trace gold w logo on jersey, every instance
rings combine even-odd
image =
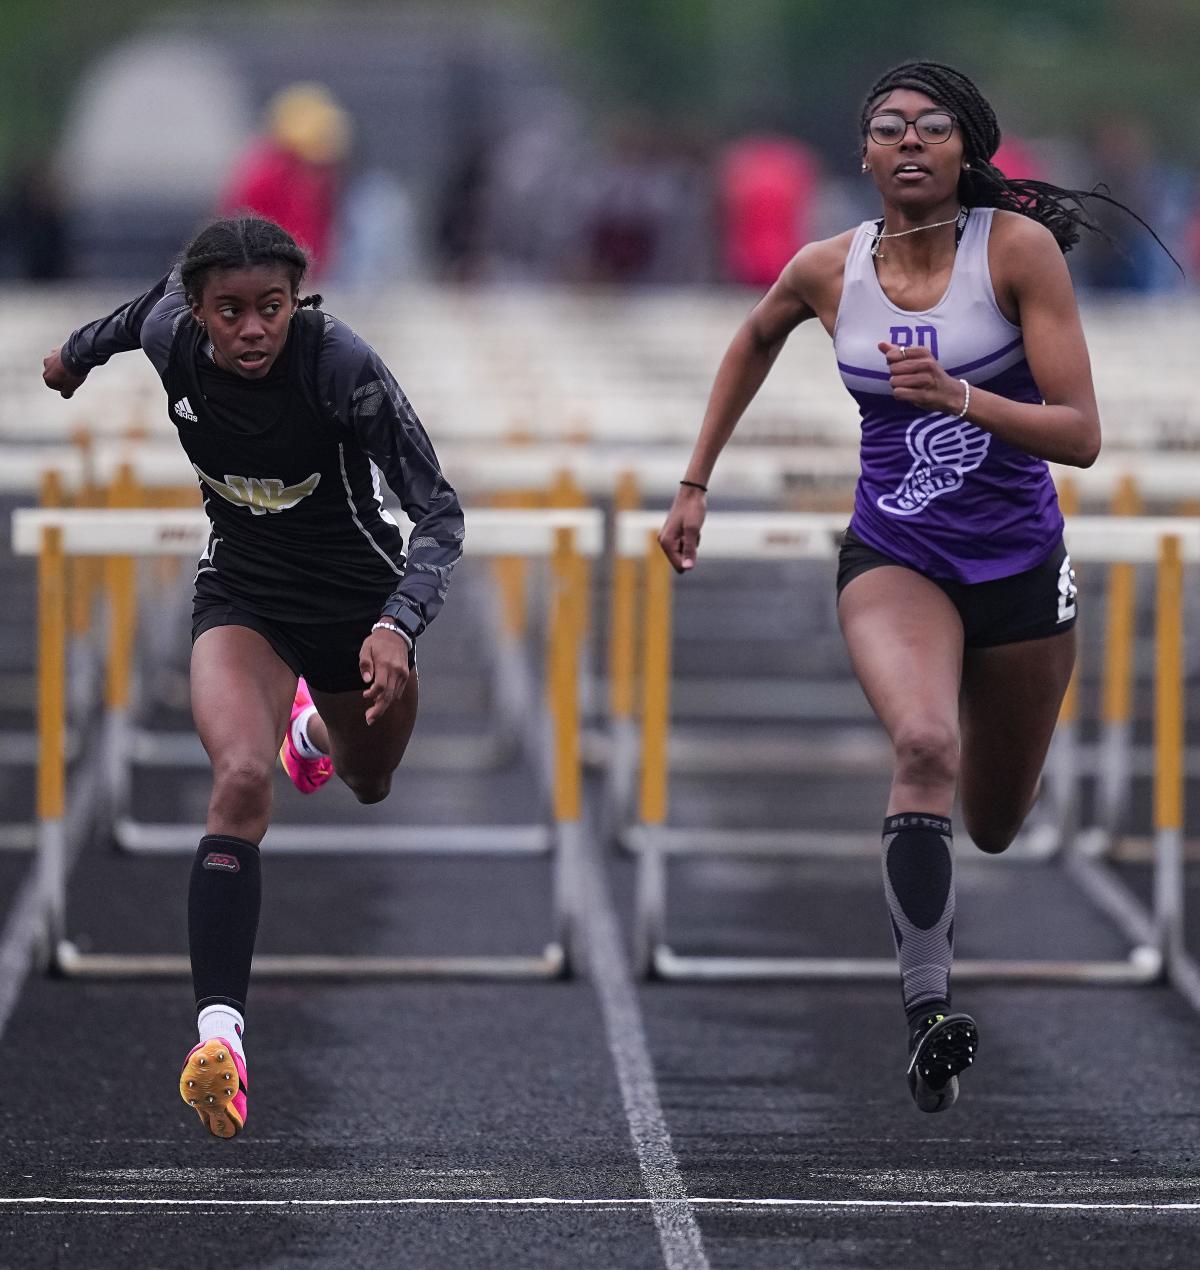
[[[281,478],[248,477],[226,474],[223,481],[206,475],[194,462],[193,467],[200,479],[209,487],[229,502],[249,507],[254,515],[280,512],[294,507],[315,490],[321,478],[321,472],[316,472],[297,484],[286,486]]]

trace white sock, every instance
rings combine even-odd
[[[292,743],[301,756],[306,759],[316,759],[326,756],[326,752],[317,747],[309,737],[307,729],[310,720],[318,714],[315,705],[309,705],[295,719],[291,726]]]
[[[242,1039],[244,1028],[244,1017],[231,1006],[220,1004],[207,1007],[200,1012],[197,1019],[199,1041],[203,1043],[213,1039],[220,1039],[226,1041],[245,1063],[245,1052]]]

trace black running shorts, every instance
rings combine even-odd
[[[1075,576],[1064,542],[1060,541],[1043,562],[1030,569],[1008,577],[972,584],[929,577],[951,599],[963,622],[965,647],[983,648],[1045,638],[1071,629],[1075,625],[1077,608]],[[837,587],[839,597],[849,581],[872,569],[887,565],[912,568],[870,547],[848,528],[839,553]]]
[[[365,687],[359,668],[360,650],[376,619],[372,616],[330,623],[288,622],[251,613],[230,601],[211,582],[197,587],[193,608],[192,642],[207,630],[222,626],[242,626],[260,633],[294,673],[305,678],[310,688],[329,693],[360,691]],[[415,665],[414,654],[410,651],[410,668]]]

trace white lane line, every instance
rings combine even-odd
[[[654,1207],[662,1201],[644,1196],[617,1198],[503,1197],[435,1197],[234,1199],[83,1197],[69,1198],[39,1197],[0,1197],[0,1205],[9,1207],[32,1206],[73,1206],[147,1208],[159,1207],[240,1208],[318,1207],[436,1207],[441,1206],[605,1209]],[[688,1206],[721,1209],[921,1209],[1116,1212],[1200,1212],[1200,1202],[1102,1201],[943,1200],[688,1197]]]
[[[0,1038],[22,991],[40,931],[41,908],[39,898],[36,867],[30,866],[12,903],[8,920],[0,937]]]
[[[579,833],[574,854],[579,866],[579,885],[575,906],[584,936],[591,980],[598,996],[610,1053],[613,1059],[630,1132],[650,1204],[667,1270],[711,1270],[696,1219],[685,1189],[663,1113],[636,994],[626,960],[619,926],[605,877],[595,857],[592,839],[584,835],[582,826],[567,825],[563,831]]]

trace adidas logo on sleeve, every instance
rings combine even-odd
[[[173,408],[175,414],[182,419],[192,422],[198,422],[198,417],[191,408],[188,398],[186,396],[176,403]]]

